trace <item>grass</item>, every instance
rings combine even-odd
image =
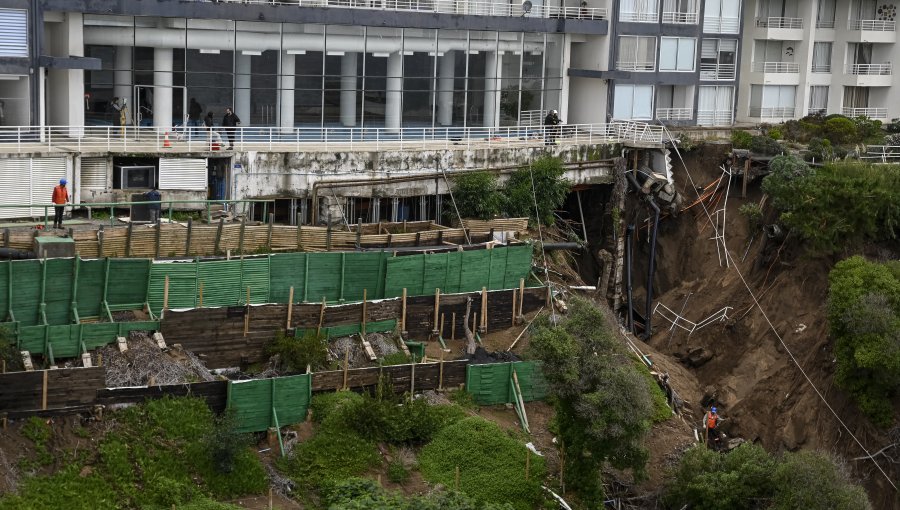
[[[230,510],[233,506],[215,503],[214,499],[226,499],[265,492],[268,482],[264,468],[254,452],[245,447],[237,453],[230,473],[217,470],[210,451],[208,437],[216,425],[213,414],[202,399],[188,398],[165,398],[106,415],[107,432],[97,439],[96,451],[89,454],[82,448],[78,456],[62,454],[64,468],[50,475],[26,478],[17,494],[0,498],[0,510],[59,509],[75,510],[126,508],[168,509],[173,507],[200,510]],[[49,441],[53,431],[40,420],[32,419],[23,428],[23,433],[37,443]]]

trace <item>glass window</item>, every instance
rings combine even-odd
[[[616,64],[616,69],[626,71],[655,71],[656,41],[656,37],[622,36],[619,40],[618,54]]]
[[[826,114],[827,109],[829,86],[811,86],[810,88],[809,115],[820,114]]]
[[[653,23],[658,21],[659,0],[620,0],[619,16],[619,20],[625,22],[640,22]]]
[[[660,43],[660,71],[667,71],[690,72],[694,71],[696,39],[692,38],[662,37]]]
[[[654,87],[650,85],[617,84],[615,87],[614,98],[613,118],[625,120],[631,119],[642,120],[649,120],[653,118],[653,103]]]
[[[703,32],[708,33],[738,34],[740,30],[740,14],[741,0],[707,0],[704,12]]]
[[[814,42],[811,70],[814,73],[831,73],[832,42]]]
[[[403,67],[403,127],[432,127],[435,105],[434,97],[435,71],[437,52],[436,30],[428,29],[416,29],[406,28],[404,32]]]
[[[734,86],[700,86],[698,97],[697,122],[700,125],[731,125],[733,122],[733,106]]]
[[[819,28],[834,28],[835,15],[836,9],[836,0],[819,0],[818,5],[816,27]]]

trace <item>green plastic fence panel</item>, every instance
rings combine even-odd
[[[260,304],[269,303],[269,282],[270,276],[269,257],[261,257],[263,258],[245,259],[241,261],[242,281],[241,286],[242,292],[240,296],[240,303],[246,303],[246,288],[250,287],[250,304]]]
[[[80,325],[82,341],[84,342],[87,349],[91,350],[114,342],[118,334],[118,325],[115,323],[90,323]]]
[[[384,252],[363,252],[359,253],[346,253],[344,263],[343,300],[348,301],[361,301],[363,297],[363,290],[366,290],[367,299],[378,299],[383,297],[384,288],[382,283],[386,256]]]
[[[327,338],[347,336],[353,335],[361,332],[361,323],[328,327],[322,327],[321,333]],[[389,320],[371,322],[367,323],[366,328],[367,333],[379,333],[392,332],[396,329],[397,319],[387,319]],[[299,329],[295,330],[295,338],[300,338],[308,331],[315,331],[314,327],[313,329]]]
[[[245,381],[229,381],[227,408],[234,410],[238,425],[237,430],[241,432],[250,432],[263,431],[274,425],[272,409],[277,411],[279,424],[282,426],[303,421],[306,416],[309,403],[311,386],[309,373],[303,375]]]
[[[464,261],[461,269],[460,284],[459,292],[465,292],[476,291],[480,290],[484,287],[491,288],[488,284],[488,279],[491,267],[491,262],[492,252],[501,250],[494,250],[479,250],[464,253]]]
[[[26,260],[24,261],[12,261],[12,286],[13,304],[12,308],[16,319],[23,326],[32,326],[39,323],[39,312],[41,281],[41,262],[37,260]]]
[[[199,263],[199,277],[203,284],[203,307],[230,306],[240,303],[244,298],[244,292],[241,287],[241,260],[224,260]]]
[[[319,301],[324,297],[329,301],[338,301],[341,297],[342,280],[343,274],[342,261],[345,256],[341,253],[317,253],[309,255],[307,287],[306,292],[307,300],[313,302]]]
[[[407,288],[407,293],[412,296],[426,294],[423,291],[424,285],[425,261],[426,257],[421,255],[410,255],[412,256],[392,257],[387,260],[386,267],[386,272],[385,297],[392,297],[401,296],[403,288]]]
[[[154,263],[151,268],[148,300],[153,311],[158,314],[162,309],[164,298],[165,278],[169,276],[169,286],[168,305],[169,309],[192,308],[196,306],[197,294],[197,270],[196,263],[192,262],[186,263],[180,262],[176,263]]]
[[[71,311],[74,275],[74,259],[47,259],[41,263],[46,265],[46,277],[44,295],[44,302],[46,306],[46,314],[47,322],[51,325],[58,325],[71,323],[73,318]],[[55,346],[53,354],[57,354]]]
[[[107,301],[111,310],[123,310],[132,309],[137,305],[141,305],[147,301],[147,293],[148,277],[151,270],[152,263],[151,259],[109,259],[109,273],[107,293]]]
[[[98,317],[102,314],[101,304],[103,297],[103,286],[105,271],[105,260],[95,259],[97,260],[79,260],[78,265],[77,297],[76,300],[78,313],[80,318],[91,317]],[[141,286],[146,288],[146,282]]]
[[[307,253],[292,253],[290,254],[280,254],[272,256],[270,262],[269,290],[271,302],[282,303],[287,303],[291,287],[294,287],[294,301],[299,303],[303,300]]]
[[[0,320],[9,320],[9,308],[10,304],[9,297],[9,290],[8,286],[9,282],[9,270],[11,262],[8,261],[4,262],[0,262]]]
[[[50,344],[52,346],[53,352],[55,358],[71,358],[80,355],[81,351],[78,335],[78,327],[73,325],[60,325],[58,326],[48,326],[48,332]]]
[[[468,392],[472,394],[476,402],[481,405],[493,405],[513,402],[513,393],[511,389],[512,370],[515,369],[524,400],[528,401],[541,400],[547,396],[547,387],[539,363],[533,362],[512,362],[510,363],[502,363],[471,365],[467,365],[467,378],[466,387]]]
[[[44,354],[45,328],[44,326],[23,326],[25,327],[20,327],[18,339],[19,339],[19,350],[28,351],[31,353],[35,353]]]
[[[506,262],[503,285],[498,288],[514,288],[518,286],[521,279],[527,279],[531,272],[533,247],[529,246],[519,246],[507,248],[508,256]]]

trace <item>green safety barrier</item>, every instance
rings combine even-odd
[[[227,408],[234,410],[238,432],[251,432],[264,431],[277,425],[284,426],[305,420],[311,397],[312,387],[310,373],[302,375],[244,381],[229,381],[228,387]]]
[[[339,326],[323,327],[320,332],[326,338],[349,336],[362,332],[361,323],[343,325]],[[387,319],[389,320],[369,322],[366,325],[366,333],[379,333],[392,332],[396,329],[397,323],[397,319]],[[300,338],[309,331],[315,331],[315,328],[299,329],[295,330],[295,338]]]
[[[104,346],[115,341],[116,337],[122,336],[127,337],[131,331],[154,331],[159,329],[159,321],[136,321],[134,322],[102,323],[87,323],[66,325],[44,326],[31,326],[21,327],[18,332],[18,350],[26,350],[33,354],[45,354],[54,357],[72,358],[76,357],[89,350]]]
[[[512,374],[515,369],[524,402],[543,400],[548,394],[546,381],[544,378],[540,363],[531,361],[523,362],[494,363],[490,364],[471,364],[467,366],[466,385],[467,391],[473,395],[475,402],[481,405],[495,405],[515,402],[514,389],[512,381]]]

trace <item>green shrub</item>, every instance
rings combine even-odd
[[[744,204],[739,208],[739,212],[747,218],[749,230],[752,232],[761,228],[763,215],[761,208],[758,203],[753,202]]]
[[[52,435],[52,431],[50,427],[42,418],[35,416],[31,416],[26,421],[21,430],[22,435],[23,435],[34,443],[38,447],[46,446]]]
[[[20,351],[16,347],[14,338],[7,328],[0,327],[0,360],[4,361],[7,372],[22,371],[24,368]]]
[[[834,144],[839,145],[850,143],[854,143],[857,139],[857,127],[853,120],[845,117],[834,117],[825,121],[823,127],[823,136],[828,139]]]
[[[310,404],[310,408],[312,412],[312,419],[316,422],[321,424],[334,420],[340,422],[346,422],[345,413],[348,408],[363,400],[363,396],[356,393],[344,391],[320,394],[314,396]]]
[[[731,142],[733,147],[737,149],[750,149],[750,145],[753,138],[751,134],[745,131],[732,131],[731,136]]]
[[[777,127],[773,127],[767,131],[766,136],[774,140],[783,140],[784,136],[781,129]]]
[[[900,264],[896,261],[884,264],[874,263],[858,256],[838,262],[829,274],[828,318],[831,334],[835,341],[835,355],[837,366],[835,382],[852,394],[862,411],[880,426],[889,426],[893,420],[892,398],[900,391],[900,310]]]
[[[440,483],[448,487],[455,487],[456,469],[459,468],[459,490],[480,502],[489,503],[509,503],[516,509],[531,510],[543,499],[540,485],[545,473],[544,459],[530,453],[522,441],[512,438],[495,424],[479,417],[468,417],[441,430],[430,444],[424,447],[419,455],[420,470],[424,478],[433,483]],[[526,455],[531,455],[529,480],[525,479]]]
[[[486,504],[477,502],[466,496],[457,492],[435,491],[423,496],[417,496],[405,498],[398,493],[387,492],[372,480],[361,478],[351,478],[338,483],[331,484],[322,491],[322,506],[336,510],[367,510],[371,509],[380,510],[512,510],[513,507],[507,504]]]
[[[883,143],[884,139],[884,134],[882,130],[882,121],[876,120],[861,116],[852,119],[855,127],[856,136],[853,142],[879,145]]]
[[[750,144],[750,151],[755,154],[773,156],[781,154],[785,152],[785,148],[773,139],[767,136],[752,136]]]
[[[401,351],[396,352],[392,353],[385,356],[379,361],[382,366],[389,366],[406,364],[410,363],[410,357],[405,353]]]
[[[362,437],[376,441],[399,445],[404,444],[422,444],[430,440],[441,429],[459,420],[464,416],[464,412],[456,406],[438,405],[430,405],[423,399],[414,399],[401,404],[386,400],[366,396],[361,400],[352,406],[346,415],[347,425]]]
[[[286,336],[283,330],[278,330],[275,337],[267,347],[267,353],[271,356],[278,355],[283,369],[289,372],[298,372],[305,373],[308,366],[314,371],[326,367],[328,356],[327,340],[324,335],[318,334],[313,330],[308,330],[299,338]]]
[[[402,484],[409,480],[410,474],[408,469],[404,466],[402,462],[398,460],[394,460],[388,464],[387,472],[387,476],[390,481],[394,483]]]
[[[320,426],[312,438],[299,444],[288,458],[279,460],[278,466],[284,472],[303,490],[316,490],[326,484],[343,480],[350,477],[360,475],[382,462],[375,442],[363,438],[354,432],[341,427],[327,425]]]
[[[506,213],[512,217],[528,217],[545,225],[551,225],[555,223],[555,212],[565,201],[572,186],[564,177],[565,171],[561,159],[545,156],[533,161],[529,167],[520,168],[512,173],[505,185],[506,203]]]
[[[485,220],[498,216],[502,212],[504,205],[504,197],[498,182],[497,174],[482,171],[460,174],[452,179],[452,194],[461,217],[466,218],[473,218]]]
[[[830,141],[826,139],[814,138],[809,141],[806,154],[808,159],[817,161],[818,162],[832,161],[835,156],[834,149]]]

